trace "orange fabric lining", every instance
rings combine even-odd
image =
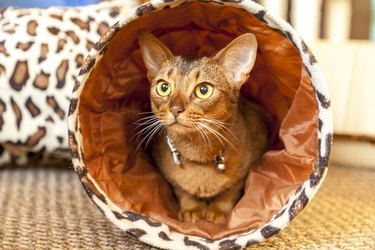
[[[101,188],[115,204],[124,210],[140,213],[170,226],[177,231],[210,239],[218,239],[228,235],[254,229],[265,223],[283,207],[289,196],[311,174],[313,163],[317,160],[318,148],[317,142],[318,114],[314,92],[310,84],[310,79],[302,64],[300,55],[291,42],[279,33],[269,28],[253,16],[242,10],[237,8],[199,2],[192,2],[182,6],[157,12],[134,20],[121,29],[110,42],[107,51],[90,74],[80,97],[79,114],[82,131],[86,168]],[[136,152],[137,143],[131,138],[135,133],[133,122],[139,118],[138,112],[149,111],[149,101],[148,97],[149,85],[137,41],[137,33],[141,28],[151,31],[177,55],[189,56],[210,55],[227,44],[235,37],[248,31],[256,35],[259,47],[256,63],[249,80],[242,90],[246,96],[262,105],[270,114],[273,119],[271,123],[270,149],[263,157],[261,163],[250,171],[247,181],[244,195],[229,215],[224,226],[205,221],[194,223],[182,223],[177,220],[177,205],[171,189],[146,152],[141,148]]]

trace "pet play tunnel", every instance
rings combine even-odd
[[[69,115],[69,138],[74,167],[90,197],[107,218],[123,230],[142,241],[158,247],[172,249],[232,249],[256,244],[275,234],[285,227],[302,210],[317,191],[326,173],[332,138],[330,103],[326,84],[315,58],[296,32],[283,20],[270,14],[258,4],[249,0],[222,0],[208,1],[155,0],[141,6],[129,17],[113,26],[96,44],[84,63],[73,91]],[[136,132],[133,124],[139,117],[139,113],[150,111],[149,96],[149,83],[136,36],[140,30],[150,31],[164,43],[175,55],[192,56],[208,56],[222,48],[239,35],[249,32],[256,36],[258,43],[256,62],[248,81],[241,90],[246,97],[262,106],[269,113],[269,148],[258,165],[250,170],[243,196],[228,215],[225,224],[217,224],[207,221],[192,223],[182,223],[177,219],[178,208],[172,190],[153,162],[147,149],[141,148],[136,151],[137,142],[132,138]]]

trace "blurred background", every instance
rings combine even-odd
[[[267,8],[270,12],[282,17],[290,23],[300,34],[306,41],[317,39],[327,39],[336,41],[340,41],[348,39],[354,39],[375,40],[375,0],[259,0],[258,2]]]
[[[295,27],[306,41],[318,38],[328,39],[338,41],[346,39],[370,39],[375,40],[375,0],[257,0],[271,12],[282,17]],[[100,2],[100,0],[4,0],[0,0],[0,7],[14,6],[27,8],[32,7],[67,6],[81,6]]]
[[[271,12],[282,17],[292,25],[307,43],[315,55],[325,75],[331,93],[334,125],[334,141],[331,158],[332,162],[355,166],[375,168],[375,79],[374,75],[375,69],[375,0],[262,0],[258,1]]]
[[[0,7],[7,7],[11,6],[28,8],[37,7],[44,8],[52,6],[82,6],[99,2],[99,0],[0,0]]]
[[[334,122],[334,144],[332,154],[332,161],[355,166],[375,167],[375,79],[374,75],[375,69],[375,35],[375,0],[257,0],[260,4],[264,5],[270,12],[283,18],[293,26],[307,43],[315,55],[325,75],[331,93]],[[94,4],[100,0],[0,0],[0,7],[14,6],[25,7],[75,6]]]

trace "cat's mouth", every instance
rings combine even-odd
[[[186,121],[179,119],[174,119],[174,121],[172,121],[168,124],[168,128],[172,129],[176,129],[178,130],[182,129],[187,130],[191,130],[195,127],[193,125]]]
[[[169,127],[173,127],[172,126],[176,127],[178,126],[187,128],[191,128],[194,126],[190,125],[189,125],[185,123],[175,120],[175,121],[170,124]]]

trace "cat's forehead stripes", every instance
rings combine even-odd
[[[197,81],[198,81],[198,80],[200,76],[200,71],[199,69],[196,73],[196,76],[195,77]]]
[[[190,87],[194,87],[194,85],[199,83],[199,78],[203,75],[202,68],[204,64],[201,58],[187,58],[177,57],[170,61],[166,65],[165,63],[165,68],[164,73],[160,74],[158,77],[163,78],[172,84],[178,89],[184,89],[187,91]]]
[[[178,69],[178,73],[181,75],[186,76],[199,66],[199,62],[202,61],[197,58],[187,58],[177,57],[175,62],[176,66],[176,69]]]
[[[173,68],[172,68],[168,70],[167,75],[169,77],[171,77],[171,75],[173,72]]]

